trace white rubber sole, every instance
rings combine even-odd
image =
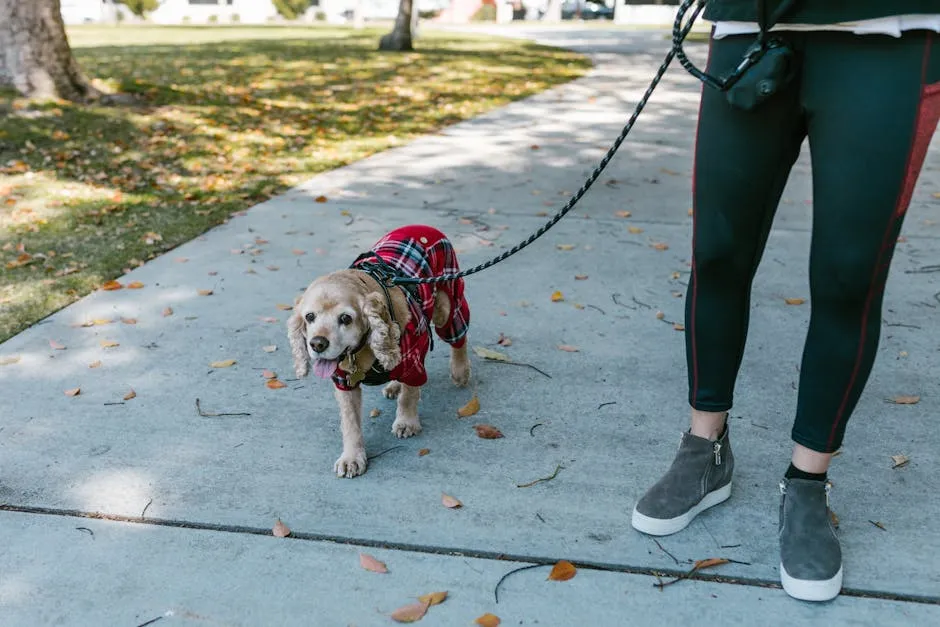
[[[819,602],[833,600],[841,591],[843,579],[843,571],[841,567],[835,576],[828,580],[804,580],[796,579],[788,575],[782,563],[780,567],[780,577],[784,591],[790,596],[798,600]]]
[[[728,499],[731,493],[731,481],[728,484],[719,489],[709,493],[696,505],[687,512],[672,519],[660,519],[652,518],[641,513],[634,508],[631,523],[636,530],[650,535],[659,536],[671,535],[680,531],[689,525],[696,516],[705,510],[721,503]]]

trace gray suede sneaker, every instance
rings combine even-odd
[[[650,488],[637,503],[632,514],[632,526],[643,533],[659,536],[673,534],[683,529],[701,512],[728,499],[731,492],[731,480],[734,462],[729,437],[728,426],[719,440],[713,441],[695,436],[688,432],[683,432],[677,454],[670,468],[660,480]]]
[[[781,584],[788,595],[797,599],[808,601],[827,601],[836,597],[841,590],[843,578],[841,548],[831,521],[829,506],[830,483],[803,479],[784,479],[780,484],[781,498],[779,522],[779,534],[781,562],[780,567]]]

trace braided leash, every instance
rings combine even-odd
[[[673,44],[628,121],[612,145],[588,178],[563,207],[541,227],[525,240],[490,260],[458,273],[425,278],[394,276],[387,278],[392,285],[434,284],[459,279],[485,270],[507,259],[527,247],[541,237],[571,211],[601,175],[626,138],[660,82],[694,24],[705,4],[703,0],[685,0],[678,13],[673,32]],[[679,31],[681,19],[695,1],[698,4],[685,26]]]

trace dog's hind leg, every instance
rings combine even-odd
[[[392,433],[400,438],[405,438],[413,436],[421,432],[422,428],[418,414],[418,404],[420,399],[421,391],[420,387],[415,387],[402,383],[398,397],[396,418],[392,426]]]

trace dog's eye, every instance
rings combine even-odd
[[[311,312],[310,312],[305,315],[305,319],[308,323],[312,323],[314,322],[316,317],[315,313]]]
[[[352,321],[352,317],[348,314],[344,313],[339,316],[338,320],[341,325],[349,325]]]

